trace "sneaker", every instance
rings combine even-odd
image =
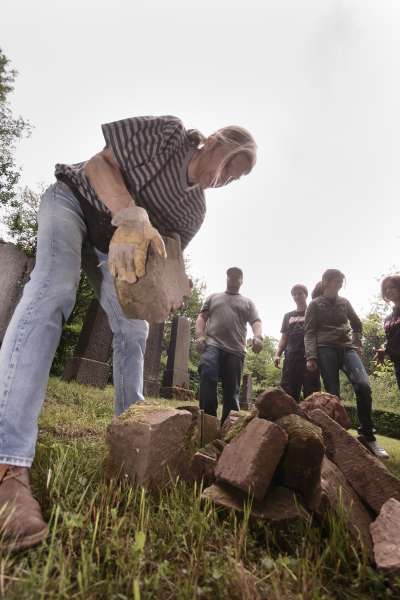
[[[360,440],[366,447],[373,454],[378,458],[383,459],[389,459],[390,457],[386,450],[379,446],[375,440],[373,441],[369,441],[364,438],[364,439]]]

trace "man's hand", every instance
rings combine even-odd
[[[276,368],[280,368],[280,361],[281,357],[279,355],[275,355],[274,360],[274,364]]]
[[[167,258],[164,242],[158,231],[151,225],[146,210],[140,207],[133,205],[117,212],[112,219],[112,224],[118,227],[110,241],[108,259],[108,266],[111,273],[116,279],[135,284],[136,280],[146,274],[146,263],[148,248],[150,243],[155,252],[163,258]]]
[[[206,347],[206,340],[205,336],[200,336],[196,338],[195,343],[197,351],[200,353],[204,352],[204,351]]]
[[[308,359],[306,363],[307,370],[308,370],[311,372],[313,372],[317,370],[318,369],[318,365],[316,360],[314,359]]]
[[[261,336],[254,336],[253,340],[252,341],[252,349],[255,353],[259,353],[262,350],[263,346],[263,340]]]

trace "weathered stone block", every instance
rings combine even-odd
[[[254,418],[239,435],[230,442],[224,449],[216,467],[215,474],[217,480],[227,483],[244,491],[252,493],[256,499],[261,500],[265,495],[286,445],[287,435],[280,427],[263,419]]]
[[[391,498],[384,503],[376,520],[371,524],[370,529],[373,542],[374,556],[377,567],[392,576],[400,576],[400,502],[394,498]]]
[[[276,473],[277,479],[284,486],[300,492],[307,499],[313,495],[320,483],[322,461],[324,454],[324,447],[322,433],[319,427],[297,415],[291,414],[277,420],[276,424],[280,426],[288,435],[288,441],[285,452]]]
[[[327,456],[337,465],[353,488],[367,505],[377,514],[385,502],[392,497],[400,501],[400,480],[389,472],[387,468],[376,458],[356,439],[346,432],[343,428],[319,408],[311,412],[311,419],[322,428]]]
[[[167,259],[163,259],[150,249],[147,260],[146,275],[136,282],[132,284],[122,281],[116,281],[116,288],[119,301],[125,314],[129,318],[142,319],[152,323],[160,323],[165,321],[171,312],[179,308],[185,297],[189,297],[191,293],[190,283],[185,271],[185,266],[178,235],[176,239],[168,237],[164,238],[167,254]]]
[[[304,520],[307,516],[307,512],[303,507],[293,491],[280,486],[274,486],[269,489],[264,499],[260,501],[253,501],[251,509],[251,517],[263,519],[274,525],[281,527],[293,522]],[[217,505],[228,509],[232,509],[238,512],[243,512],[245,504],[248,500],[247,494],[239,490],[222,483],[216,483],[204,490],[201,498],[211,500]]]
[[[321,474],[321,488],[315,498],[314,506],[309,507],[321,516],[329,509],[339,513],[345,520],[347,526],[353,534],[360,537],[362,543],[370,555],[372,552],[372,543],[369,528],[372,521],[371,516],[364,506],[355,492],[337,466],[325,456],[323,460]]]
[[[221,440],[217,439],[198,450],[194,455],[191,467],[194,479],[198,481],[204,480],[206,485],[211,485],[215,479],[215,468],[219,458],[226,444]]]
[[[324,392],[315,392],[303,401],[299,405],[302,410],[308,415],[315,409],[321,409],[345,429],[350,429],[351,423],[345,408],[337,396]]]
[[[178,475],[186,474],[188,467],[197,448],[192,446],[192,414],[186,411],[178,410],[144,403],[133,405],[121,416],[114,419],[108,428],[106,438],[109,449],[109,453],[107,469],[109,477],[117,477],[126,474],[131,482],[153,489],[159,488]]]
[[[295,400],[290,396],[281,388],[276,387],[274,388],[268,388],[261,394],[257,398],[255,403],[257,408],[259,417],[273,421],[290,414],[304,415]]]

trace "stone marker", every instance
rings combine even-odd
[[[374,556],[377,567],[386,573],[393,576],[400,576],[400,502],[393,498],[391,498],[384,503],[376,520],[371,524],[370,529],[373,542]]]
[[[192,416],[190,412],[143,403],[139,403],[132,406],[119,417],[114,418],[107,430],[106,441],[109,448],[109,454],[107,468],[107,477],[115,477],[127,475],[132,484],[136,483],[151,489],[159,488],[178,475],[186,474],[187,469],[197,448],[189,447],[193,444],[189,438],[192,426]]]
[[[400,501],[400,480],[390,473],[386,467],[375,457],[356,439],[346,432],[343,428],[319,408],[311,412],[312,421],[322,428],[327,457],[334,462],[342,472],[349,483],[367,505],[377,514],[385,502],[392,497]]]
[[[75,380],[79,383],[90,385],[101,388],[105,387],[109,379],[110,367],[108,360],[111,350],[113,335],[110,328],[107,315],[96,299],[93,299],[90,303],[74,354],[72,358],[67,359],[62,377],[65,381]]]
[[[18,249],[14,244],[5,242],[0,239],[0,347],[3,340],[6,330],[15,308],[19,301],[25,284],[29,279],[32,270],[34,265],[34,259],[26,256],[23,251]]]
[[[253,501],[251,508],[251,517],[260,518],[266,520],[272,524],[280,526],[284,526],[293,521],[305,520],[307,512],[301,505],[299,500],[292,490],[279,486],[273,486],[268,491],[264,499],[260,501]],[[201,498],[211,500],[217,505],[243,513],[245,503],[249,501],[247,495],[241,491],[222,483],[216,483],[204,490]]]
[[[216,439],[220,437],[220,427],[218,418],[212,415],[208,415],[201,409],[201,446],[205,446]]]
[[[279,482],[286,487],[290,488],[303,494],[305,499],[312,497],[320,483],[322,461],[324,454],[324,446],[322,433],[319,427],[297,415],[291,414],[280,418],[275,422],[288,434],[288,442],[282,459],[279,465],[276,475]]]
[[[216,479],[253,494],[255,498],[261,500],[265,495],[286,445],[287,435],[281,428],[273,423],[256,417],[225,447],[219,460],[215,472]]]
[[[349,429],[351,425],[351,422],[344,406],[337,396],[324,392],[315,392],[299,404],[300,408],[308,415],[310,415],[311,411],[319,408],[325,412],[345,429]]]
[[[144,396],[158,397],[160,392],[160,369],[162,348],[162,344],[164,328],[164,323],[152,323],[149,328],[149,332],[146,344],[146,348],[144,358],[144,383],[143,392]]]
[[[189,318],[180,316],[174,318],[172,322],[170,342],[168,350],[167,366],[164,372],[161,393],[162,397],[171,397],[171,388],[176,387],[189,388],[189,374],[188,370],[190,343],[190,326],[191,322]]]
[[[117,295],[125,315],[129,318],[142,319],[152,323],[160,323],[165,321],[171,312],[179,308],[185,297],[190,297],[191,293],[190,283],[186,274],[179,236],[175,236],[176,239],[169,237],[164,238],[167,254],[167,259],[161,258],[150,249],[148,256],[146,268],[146,275],[136,282],[132,284],[122,281],[116,280]]]
[[[257,408],[259,417],[273,421],[289,414],[296,414],[304,416],[304,414],[299,407],[295,400],[285,392],[282,388],[278,387],[273,388],[271,387],[266,389],[263,393],[258,396],[255,403]]]
[[[314,506],[308,506],[318,514],[323,515],[329,509],[339,513],[345,520],[347,526],[353,534],[360,537],[361,541],[370,555],[372,552],[372,543],[369,529],[372,519],[370,515],[353,489],[346,480],[343,474],[334,463],[324,456],[321,473],[321,488],[318,501]]]
[[[249,410],[253,407],[252,392],[252,378],[250,374],[244,374],[239,399],[240,410]]]

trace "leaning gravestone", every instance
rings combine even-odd
[[[34,265],[34,259],[26,256],[24,252],[18,249],[14,244],[5,242],[0,239],[0,346],[3,340],[6,330],[15,308],[21,297],[24,286],[28,280]]]
[[[242,385],[239,400],[240,410],[251,410],[253,406],[252,393],[252,378],[250,374],[244,374],[243,377]]]
[[[105,387],[108,381],[110,369],[108,359],[110,354],[113,336],[109,325],[108,318],[98,301],[95,298],[90,305],[79,338],[73,357],[67,360],[65,366],[62,378],[67,381],[75,380],[79,383],[90,385],[101,388]]]
[[[149,328],[149,332],[146,344],[146,349],[144,359],[144,388],[143,392],[145,396],[158,397],[160,392],[160,365],[162,349],[162,344],[164,328],[164,323],[152,323]]]
[[[190,319],[182,316],[178,316],[173,318],[171,330],[171,336],[168,351],[167,365],[164,373],[162,385],[161,395],[167,398],[174,397],[174,388],[182,388],[187,389],[189,386],[189,374],[188,370],[190,342]]]

